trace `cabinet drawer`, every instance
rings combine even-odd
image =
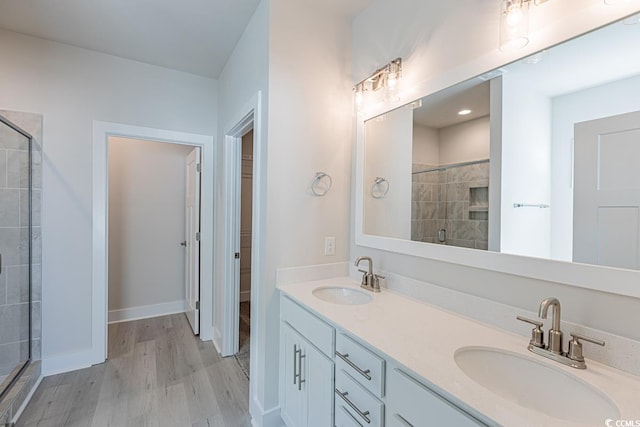
[[[337,368],[342,369],[349,374],[371,392],[378,397],[384,397],[384,373],[385,361],[381,358],[344,334],[341,333],[337,335],[336,344],[336,357],[335,359]]]
[[[281,319],[288,323],[303,336],[331,359],[333,356],[334,328],[298,305],[288,298],[283,296],[281,299]]]
[[[342,403],[336,402],[335,417],[335,427],[363,427],[363,424],[367,425],[365,421],[359,422],[349,411],[346,407],[347,406],[344,402]]]
[[[484,426],[484,424],[425,386],[408,374],[397,368],[389,369],[387,380],[387,426],[398,427],[417,427],[431,425],[447,425],[463,427],[471,427]]]
[[[335,388],[334,405],[336,414],[344,410],[357,422],[364,426],[378,427],[384,425],[384,404],[377,399],[362,386],[344,371],[341,370],[336,373]]]

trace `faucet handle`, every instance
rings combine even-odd
[[[584,361],[582,350],[582,344],[579,340],[587,341],[588,342],[602,346],[605,346],[605,342],[600,340],[595,339],[576,333],[570,333],[572,338],[569,343],[569,347],[567,355],[571,360],[582,362]]]
[[[531,334],[530,345],[541,348],[544,348],[544,334],[541,328],[543,325],[543,323],[538,321],[529,319],[522,316],[517,316],[517,320],[523,321],[523,322],[531,324],[535,326],[532,330]]]
[[[357,270],[357,271],[362,273],[366,275],[367,273],[368,275],[368,271],[360,269]]]

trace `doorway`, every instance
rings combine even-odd
[[[200,224],[200,147],[183,144],[110,136],[108,142],[108,323],[116,323],[180,313],[185,313],[195,335],[199,334]]]
[[[240,210],[239,214],[240,220],[240,238],[239,285],[239,290],[238,351],[234,356],[247,377],[249,377],[250,367],[250,335],[251,279],[251,254],[252,232],[253,166],[253,148],[254,144],[253,137],[254,133],[252,128],[241,139],[240,192]]]
[[[104,362],[107,356],[108,290],[108,229],[107,225],[108,209],[108,138],[115,136],[200,147],[202,159],[201,180],[201,206],[200,251],[202,260],[213,259],[213,214],[214,172],[213,168],[215,148],[213,136],[195,134],[106,122],[93,121],[93,143],[92,180],[93,196],[92,215],[93,221],[92,244],[92,320],[91,327],[92,349],[77,364],[93,365]],[[212,339],[213,335],[212,313],[213,309],[213,268],[211,262],[203,262],[200,271],[200,339],[204,341]]]

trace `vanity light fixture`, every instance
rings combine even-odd
[[[364,93],[365,89],[363,81],[354,87],[354,93],[355,91],[354,99],[355,105],[357,110],[360,111],[364,103]]]
[[[402,58],[397,58],[380,68],[364,79],[356,84],[353,89],[355,93],[354,100],[357,110],[360,111],[364,104],[365,93],[369,91],[373,92],[384,89],[388,95],[396,90],[398,84],[398,80],[402,77]]]
[[[473,111],[469,109],[464,109],[457,112],[459,113],[457,114],[462,116],[470,114]]]
[[[529,41],[529,10],[531,5],[539,5],[549,0],[502,0],[500,12],[500,45],[499,47],[501,51],[510,51],[520,49],[526,46]]]

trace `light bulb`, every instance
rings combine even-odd
[[[500,31],[500,51],[508,51],[518,49],[523,47],[528,43],[529,33],[529,0],[503,0],[501,6]]]
[[[506,20],[507,25],[511,27],[515,27],[519,25],[523,18],[523,15],[522,10],[520,5],[519,5],[511,7],[507,13]]]
[[[387,86],[390,90],[394,90],[397,86],[398,80],[397,82],[397,77],[396,73],[391,73],[388,75],[387,82]]]

